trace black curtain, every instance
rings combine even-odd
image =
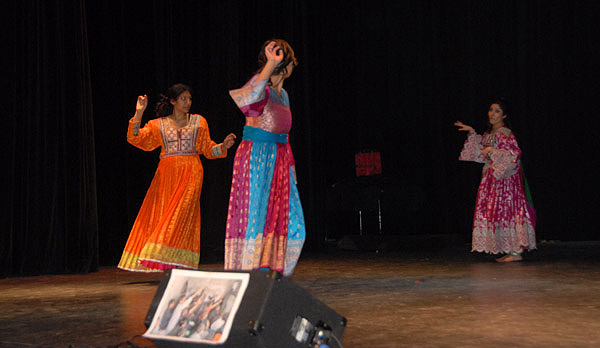
[[[308,12],[320,19],[312,23],[309,44],[313,64],[311,75],[313,120],[318,120],[320,133],[324,138],[316,140],[312,151],[319,156],[309,163],[321,169],[327,183],[338,182],[344,175],[351,176],[354,152],[363,148],[376,148],[382,151],[384,174],[388,176],[387,199],[383,205],[383,230],[389,234],[458,234],[469,242],[476,192],[482,170],[479,164],[459,162],[458,155],[465,139],[451,124],[457,119],[473,126],[481,133],[486,129],[488,103],[495,97],[506,97],[513,107],[511,123],[523,152],[523,163],[538,214],[537,239],[598,240],[600,236],[591,218],[598,203],[599,190],[594,185],[595,150],[599,139],[594,134],[600,123],[594,112],[595,96],[600,92],[597,65],[600,47],[594,28],[600,5],[592,1],[379,1],[375,0],[346,6],[340,1],[312,3]]]
[[[6,191],[3,198],[7,215],[3,222],[1,250],[2,274],[11,276],[56,273],[89,272],[98,268],[98,217],[97,213],[95,153],[91,85],[87,37],[86,9],[83,1],[56,2],[34,1],[9,1],[6,8],[11,29],[9,37],[11,50],[5,52],[10,55],[8,80],[10,84],[8,99],[9,116],[3,129],[8,135],[8,144],[4,149],[9,175],[3,185]]]
[[[309,230],[305,251],[321,250],[327,239],[358,233],[356,202],[331,194],[337,188],[355,185],[354,154],[363,149],[376,149],[382,152],[383,174],[376,180],[384,189],[382,204],[382,228],[386,235],[458,234],[468,243],[481,165],[457,161],[465,136],[451,125],[457,118],[483,132],[491,98],[505,97],[513,104],[511,123],[523,152],[523,162],[538,214],[537,239],[596,240],[600,237],[592,222],[600,193],[594,184],[598,121],[595,98],[600,91],[597,64],[600,48],[594,29],[599,5],[594,1],[424,1],[312,2],[296,0],[264,1],[70,1],[60,2],[10,1],[11,39],[17,48],[12,54],[11,91],[8,155],[12,175],[8,180],[6,241],[1,247],[8,275],[93,270],[97,264],[115,266],[158,163],[158,152],[146,153],[126,144],[125,131],[138,94],[149,94],[151,105],[170,84],[183,81],[194,88],[193,111],[207,118],[213,139],[220,142],[229,131],[241,135],[244,119],[226,92],[243,84],[255,71],[258,48],[268,38],[284,38],[292,44],[301,63],[285,86],[290,95],[294,122],[290,138],[296,159],[300,193]],[[222,254],[233,153],[225,160],[204,161],[205,179],[202,196],[202,258]],[[372,215],[367,217],[367,233],[376,233]],[[154,117],[149,108],[143,122]]]

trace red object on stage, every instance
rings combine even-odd
[[[355,154],[355,158],[356,176],[367,176],[374,175],[382,173],[381,158],[380,152],[372,150],[366,150],[364,151],[358,152]]]

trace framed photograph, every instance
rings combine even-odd
[[[153,339],[208,344],[222,344],[227,341],[234,319],[249,283],[250,275],[245,273],[213,272],[173,269],[166,288],[149,327],[143,336],[149,339]]]

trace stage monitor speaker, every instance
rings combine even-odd
[[[152,340],[158,348],[203,347],[252,348],[297,348],[341,347],[341,340],[346,324],[346,319],[299,287],[288,278],[275,271],[251,271],[247,272],[179,270],[168,270],[162,279],[146,316],[145,324],[148,329],[143,336]]]

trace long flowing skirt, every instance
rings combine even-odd
[[[495,179],[489,170],[484,173],[478,191],[473,226],[472,251],[485,252],[495,254],[499,253],[520,252],[524,250],[536,249],[535,225],[536,221],[536,214],[534,208],[529,204],[524,190],[523,179],[519,171],[505,179]]]
[[[288,276],[292,274],[299,258],[306,234],[303,213],[297,188],[290,165],[293,161],[290,147],[288,143],[256,142],[242,140],[235,155],[231,192],[228,213],[225,246],[225,269],[238,270],[247,270],[267,268],[279,271]]]
[[[155,272],[177,267],[188,268],[197,268],[200,260],[200,230],[201,226],[200,199],[203,177],[203,168],[198,155],[165,157],[161,159],[154,177],[136,219],[119,263],[118,267],[124,270],[146,272]]]

